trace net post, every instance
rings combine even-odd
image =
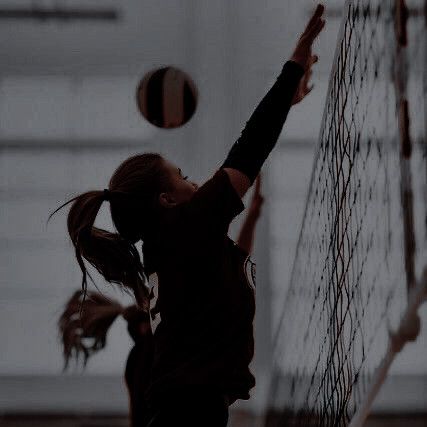
[[[405,0],[395,0],[395,9],[396,57],[396,64],[394,80],[398,107],[398,114],[400,145],[401,202],[403,217],[404,247],[405,266],[408,296],[415,283],[415,254],[416,248],[415,243],[412,178],[411,167],[412,143],[410,132],[409,103],[407,96],[407,57],[406,48],[408,47],[407,26],[409,15],[409,11]]]
[[[405,267],[407,280],[407,290],[410,291],[414,285],[415,281],[415,263],[414,261],[416,248],[415,244],[414,221],[412,180],[410,163],[412,152],[412,142],[410,134],[409,104],[407,99],[398,93],[401,97],[400,101],[398,118],[400,131],[400,144],[401,148],[400,155],[401,183],[401,201],[403,214]]]
[[[427,300],[427,266],[424,270],[420,281],[416,283],[415,274],[415,243],[413,199],[411,168],[410,164],[412,152],[412,142],[410,132],[409,103],[407,97],[406,51],[408,44],[407,24],[409,16],[409,11],[405,0],[395,0],[396,57],[397,61],[395,83],[398,107],[399,135],[400,141],[401,201],[403,219],[404,249],[406,277],[406,286],[408,293],[408,299],[406,307],[396,332],[389,331],[389,341],[387,351],[375,373],[365,399],[354,415],[349,425],[351,427],[362,427],[368,416],[374,400],[386,378],[390,367],[396,356],[408,342],[416,340],[420,330],[420,320],[418,314],[418,307]]]
[[[412,151],[412,145],[409,128],[410,127],[409,110],[409,105],[407,99],[402,99],[400,103],[399,112],[399,118],[401,145],[401,155],[406,159],[411,157]]]
[[[398,42],[401,46],[407,46],[407,39],[408,41],[407,32],[407,24],[409,16],[409,11],[407,6],[405,0],[397,0],[395,5],[396,9],[395,15],[396,23],[396,34]]]
[[[381,363],[375,372],[370,388],[366,394],[366,398],[363,403],[358,409],[350,422],[349,427],[363,427],[364,424],[369,414],[374,400],[386,378],[390,367],[395,358],[402,350],[407,343],[416,340],[420,331],[420,322],[418,314],[418,309],[423,303],[427,301],[427,267],[426,265],[421,279],[417,284],[410,292],[407,306],[398,328],[396,332],[390,332],[388,350]]]

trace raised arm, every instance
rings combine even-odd
[[[250,205],[247,210],[247,214],[240,231],[237,242],[238,246],[244,250],[249,254],[252,252],[255,232],[255,230],[261,211],[262,206],[264,199],[261,193],[261,177],[259,174],[255,182],[255,187],[253,195],[251,201]]]
[[[228,175],[232,185],[239,196],[243,197],[259,173],[263,164],[274,147],[282,129],[291,106],[301,101],[311,90],[308,84],[310,78],[312,65],[317,61],[317,57],[312,54],[312,45],[326,23],[322,18],[324,6],[319,4],[316,10],[299,40],[290,61],[287,61],[273,86],[267,93],[255,110],[247,123],[239,138],[232,147],[225,161],[222,166]]]

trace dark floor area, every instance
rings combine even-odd
[[[127,418],[120,415],[101,416],[95,415],[63,415],[59,414],[55,415],[28,414],[24,415],[14,414],[0,416],[0,426],[3,427],[128,427],[129,423]],[[234,411],[230,416],[229,427],[260,427],[252,416],[242,411]]]
[[[58,414],[52,415],[28,414],[24,415],[12,414],[0,416],[0,425],[3,427],[101,427],[128,427],[128,420],[121,415],[100,416],[98,415],[65,415]],[[371,416],[365,426],[370,427],[427,427],[427,412],[426,414],[393,416],[383,415]],[[229,427],[262,427],[262,423],[247,413],[237,411],[232,413],[230,418]]]

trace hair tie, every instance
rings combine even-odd
[[[108,189],[104,189],[103,192],[103,200],[106,201],[110,201],[110,191]]]

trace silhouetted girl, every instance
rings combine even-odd
[[[58,324],[63,347],[63,351],[65,362],[65,370],[69,365],[70,359],[74,358],[78,362],[81,358],[85,367],[90,356],[106,346],[107,333],[110,327],[120,314],[126,320],[129,334],[135,343],[128,356],[125,371],[125,380],[129,395],[129,403],[131,427],[142,427],[148,423],[145,396],[150,377],[150,373],[154,346],[149,317],[148,313],[135,305],[124,307],[118,302],[97,292],[79,290],[75,292],[66,304],[65,309],[61,315]],[[238,237],[237,244],[248,253],[252,252],[255,228],[260,215],[263,202],[263,197],[260,190],[261,180],[260,175],[256,181],[255,190],[249,207]]]
[[[217,172],[200,188],[183,176],[180,168],[157,154],[137,155],[123,162],[113,174],[108,189],[88,192],[75,198],[68,217],[68,229],[83,276],[83,288],[86,288],[87,272],[84,259],[90,263],[109,281],[132,289],[141,308],[149,306],[151,327],[154,340],[154,351],[150,384],[147,394],[151,427],[176,425],[195,426],[226,426],[228,417],[228,405],[238,399],[249,399],[249,392],[256,382],[248,367],[253,357],[253,320],[255,309],[253,274],[248,254],[227,236],[229,224],[244,208],[241,199],[255,180],[263,164],[276,143],[291,105],[300,101],[309,93],[308,83],[312,65],[318,60],[311,52],[312,43],[323,28],[323,7],[319,6],[300,39],[292,57],[283,67],[281,74],[253,113],[240,137]],[[112,220],[118,233],[111,233],[93,226],[103,201],[109,201]],[[143,241],[143,265],[135,246],[137,241]],[[149,279],[146,287],[144,277]]]

